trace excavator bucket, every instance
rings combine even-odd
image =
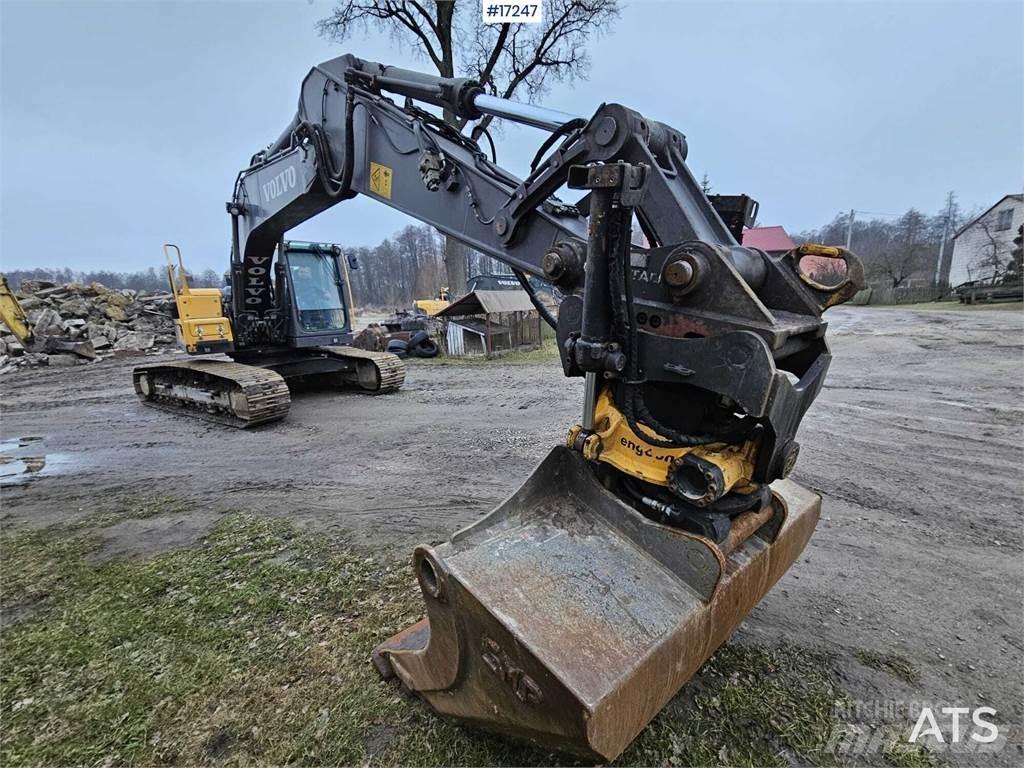
[[[801,553],[818,520],[821,498],[788,480],[775,481],[770,505],[734,518],[729,536],[722,545],[649,520],[618,499],[600,483],[591,465],[577,452],[558,446],[545,458],[521,488],[486,517],[436,547],[417,547],[413,563],[426,605],[427,617],[377,647],[372,658],[383,677],[396,677],[440,714],[554,749],[608,762],[618,756],[726,639]]]

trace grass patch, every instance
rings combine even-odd
[[[898,654],[880,652],[868,649],[857,649],[854,654],[860,663],[875,670],[886,672],[907,684],[917,684],[920,680],[920,674],[917,668],[906,658]]]
[[[478,365],[504,363],[516,365],[520,364],[541,363],[559,360],[557,341],[552,338],[545,338],[539,348],[523,352],[518,351],[501,354],[492,358],[481,356],[453,357],[444,356],[428,359],[416,359],[416,364],[445,366],[446,365]]]
[[[342,541],[298,532],[286,522],[234,513],[222,517],[199,546],[152,557],[96,562],[92,557],[95,528],[77,525],[2,533],[2,595],[5,602],[34,604],[32,615],[0,629],[1,762],[5,765],[50,764],[219,764],[267,763],[413,765],[522,765],[572,763],[571,759],[443,721],[418,701],[378,679],[367,658],[379,641],[419,618],[423,607],[407,564],[384,561]],[[840,697],[823,656],[797,647],[768,648],[736,644],[723,647],[617,762],[621,764],[728,765],[835,762],[822,751],[836,723],[833,712]],[[161,501],[129,504],[102,522],[176,506]]]
[[[883,756],[887,763],[898,768],[933,768],[941,764],[937,755],[921,744],[909,744],[900,737],[895,737],[883,748]]]
[[[182,512],[190,507],[183,501],[167,497],[127,497],[118,501],[114,508],[90,514],[70,524],[48,528],[23,530],[13,535],[5,533],[0,540],[2,555],[0,590],[0,608],[7,614],[16,614],[32,609],[54,594],[77,582],[88,568],[85,556],[93,550],[91,540],[81,534],[129,519],[142,519]]]
[[[733,644],[720,648],[678,698],[663,711],[621,757],[622,764],[695,766],[702,765],[723,765],[785,766],[795,764],[833,764],[836,758],[825,751],[836,725],[835,708],[844,695],[833,685],[826,656],[797,647],[770,648]]]

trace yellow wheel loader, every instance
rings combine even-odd
[[[442,715],[595,760],[614,760],[797,560],[819,516],[820,498],[787,479],[798,457],[797,427],[822,386],[830,359],[821,313],[855,294],[863,279],[860,262],[845,249],[809,245],[780,256],[740,245],[742,229],[755,217],[757,204],[746,195],[706,197],[686,165],[687,141],[679,131],[619,104],[604,103],[588,118],[492,97],[472,80],[425,75],[345,55],[314,66],[302,83],[297,114],[276,141],[255,155],[239,176],[229,208],[233,227],[231,325],[236,350],[277,326],[296,292],[283,280],[293,263],[282,238],[289,228],[357,194],[398,209],[509,265],[543,317],[555,327],[564,374],[584,380],[580,417],[521,487],[502,505],[440,546],[416,548],[412,563],[426,606],[426,618],[379,645],[372,658],[382,676],[397,679]],[[488,115],[548,131],[527,177],[521,179],[499,166],[479,145],[417,102],[469,121]],[[526,275],[553,283],[564,297],[555,318],[538,299]],[[838,284],[822,285],[807,265],[833,259]],[[647,247],[633,245],[633,226],[641,228]],[[204,342],[221,333],[220,323],[203,332]]]
[[[414,301],[414,308],[420,311],[431,317],[446,308],[450,305],[450,296],[448,288],[442,288],[438,293],[437,297],[433,299],[420,299]]]

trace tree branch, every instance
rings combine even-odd
[[[426,21],[437,38],[440,39],[441,33],[437,25],[433,19],[420,3],[416,2],[416,0],[409,0],[410,4],[415,8]]]
[[[485,86],[490,80],[494,69],[504,48],[505,43],[510,29],[510,24],[502,24],[497,40],[486,63],[479,73],[479,81],[481,86]]]
[[[357,2],[357,0],[346,0],[335,7],[331,16],[321,20],[316,24],[320,34],[340,42],[348,37],[352,32],[354,27],[367,25],[373,20],[380,22],[386,27],[389,23],[397,28],[391,30],[393,35],[403,29],[414,36],[422,45],[424,51],[438,70],[442,70],[443,64],[435,46],[419,23],[405,0],[371,0],[367,2]],[[409,0],[419,13],[423,15],[430,29],[437,34],[440,43],[440,35],[436,25],[416,0]]]

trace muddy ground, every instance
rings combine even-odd
[[[1022,514],[1024,313],[851,308],[830,312],[834,360],[828,384],[803,423],[801,458],[793,477],[824,496],[823,518],[803,557],[740,628],[739,636],[771,645],[786,641],[827,650],[843,660],[850,696],[875,707],[921,702],[993,707],[1002,726],[1021,723],[1024,620]],[[104,531],[104,555],[147,554],[191,544],[226,510],[241,509],[288,518],[309,529],[353,532],[360,541],[392,551],[409,551],[416,542],[436,542],[485,513],[514,489],[578,416],[581,387],[561,376],[557,363],[444,365],[411,361],[405,388],[390,397],[307,393],[296,396],[287,421],[247,432],[169,416],[135,403],[128,372],[138,359],[125,358],[77,368],[20,371],[0,379],[3,407],[0,451],[4,526],[45,525],[81,517],[125,496],[170,496],[191,502],[187,514],[121,522]],[[921,676],[913,683],[855,660],[867,650],[906,658]],[[1013,744],[981,761],[1015,766],[1021,761],[1020,733],[1002,729]],[[953,763],[977,762],[978,756],[950,755]]]

